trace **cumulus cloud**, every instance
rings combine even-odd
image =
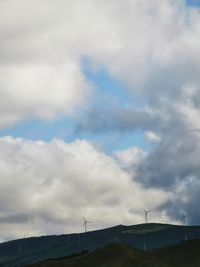
[[[177,136],[175,135],[170,135],[160,142],[158,146],[151,152],[143,163],[139,167],[139,172],[138,179],[143,180],[146,185],[155,185],[163,187],[170,187],[175,184],[191,176],[199,177],[200,172],[198,160],[198,156],[200,151],[199,135],[199,131],[193,131],[189,132],[184,132],[186,133],[179,132]]]
[[[99,61],[106,66],[112,77],[116,77],[126,84],[133,95],[141,98],[144,108],[138,109],[121,110],[105,109],[98,111],[94,110],[88,111],[78,124],[78,129],[94,133],[114,131],[127,132],[133,132],[139,129],[144,131],[147,138],[154,146],[145,158],[139,162],[136,169],[131,167],[127,161],[127,168],[134,170],[134,177],[146,187],[158,187],[172,190],[182,184],[188,183],[192,186],[191,176],[199,181],[200,173],[198,161],[199,149],[199,127],[200,109],[199,105],[200,85],[199,75],[200,65],[199,55],[200,51],[200,18],[199,9],[187,7],[185,1],[156,0],[148,1],[135,1],[124,1],[123,4],[119,1],[114,15],[118,14],[119,37],[121,44],[116,52],[111,53]],[[195,200],[188,198],[189,203],[185,207],[191,214],[190,222],[197,223],[200,218],[194,217],[189,204],[200,201],[195,193]],[[184,192],[186,198],[188,190]],[[118,10],[121,6],[120,16]]]
[[[186,6],[184,1],[156,0],[148,1],[144,0],[106,1],[90,0],[84,1],[76,0],[72,2],[60,0],[56,1],[50,0],[47,5],[46,0],[38,1],[27,1],[21,0],[17,2],[13,1],[1,1],[0,28],[0,57],[1,61],[0,68],[1,79],[0,88],[0,96],[2,100],[1,110],[1,128],[17,121],[29,117],[53,118],[62,114],[69,114],[86,101],[90,92],[89,85],[82,72],[80,62],[82,57],[88,56],[95,67],[105,67],[113,76],[119,79],[140,95],[147,97],[152,102],[157,101],[156,94],[162,99],[166,97],[176,98],[182,95],[182,87],[187,83],[199,84],[199,61],[197,56],[199,52],[199,31],[200,17],[197,11]]]
[[[0,139],[0,208],[1,218],[0,222],[2,231],[1,238],[5,239],[22,236],[27,231],[32,235],[69,232],[76,231],[82,231],[82,215],[93,221],[92,229],[123,223],[129,224],[143,222],[143,215],[140,211],[140,207],[152,207],[156,208],[166,202],[170,197],[170,193],[154,189],[145,190],[140,184],[133,180],[130,174],[121,168],[116,159],[108,156],[94,144],[84,140],[78,140],[72,143],[65,143],[64,141],[56,139],[49,143],[38,141],[32,141],[19,138],[15,139],[8,136]],[[155,218],[159,218],[158,213]]]
[[[115,0],[110,1],[88,0],[84,1],[44,0],[12,0],[0,2],[0,100],[0,128],[5,127],[21,120],[34,117],[52,119],[62,115],[71,115],[86,104],[92,89],[81,68],[81,59],[87,55],[94,69],[105,68],[109,74],[127,86],[128,90],[142,100],[143,105],[139,110],[134,108],[117,110],[103,108],[98,110],[90,109],[83,116],[77,124],[77,131],[89,131],[96,134],[103,131],[131,132],[138,129],[142,129],[151,140],[159,140],[148,154],[134,148],[127,151],[118,152],[112,157],[107,156],[94,145],[86,141],[79,141],[69,144],[56,140],[49,143],[36,142],[8,137],[1,139],[0,146],[1,196],[0,206],[2,222],[9,221],[17,225],[11,229],[5,222],[2,226],[5,238],[18,235],[24,228],[22,221],[30,221],[32,233],[78,230],[77,222],[82,215],[96,218],[100,226],[116,223],[139,222],[139,214],[132,214],[132,210],[139,206],[166,204],[165,209],[170,208],[169,216],[173,218],[175,198],[169,201],[168,191],[173,192],[180,198],[179,204],[191,212],[191,221],[195,223],[198,219],[190,209],[193,204],[199,202],[198,194],[200,173],[198,158],[199,154],[200,82],[199,74],[200,68],[200,17],[198,8],[189,8],[183,0],[174,1],[168,0]],[[179,187],[183,188],[184,198],[180,196]],[[188,188],[195,191],[190,198]],[[118,213],[122,215],[119,222]]]
[[[91,87],[81,71],[81,59],[86,54],[86,50],[96,46],[102,38],[106,40],[108,36],[109,28],[104,33],[104,29],[107,28],[108,20],[103,23],[104,19],[100,17],[104,12],[103,10],[99,11],[97,4],[98,1],[87,1],[84,3],[80,1],[49,1],[29,1],[20,0],[18,3],[15,1],[1,1],[0,5],[0,73],[1,77],[0,88],[1,107],[0,110],[0,128],[5,127],[18,121],[33,117],[45,119],[51,119],[63,115],[70,115],[79,108],[87,101],[91,91]]]
[[[116,151],[114,154],[114,156],[120,165],[122,167],[126,169],[132,168],[135,167],[135,168],[146,158],[147,154],[145,151],[140,148],[136,147],[132,147],[125,150]],[[131,171],[133,171],[132,169]]]

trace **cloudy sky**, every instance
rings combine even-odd
[[[83,216],[92,221],[90,230],[121,224],[131,224],[142,223],[144,219],[141,208],[152,210],[148,221],[181,224],[181,211],[187,213],[187,224],[200,224],[200,70],[200,0],[73,0],[0,0],[0,203],[0,240],[48,234],[57,234],[83,231],[82,222]]]

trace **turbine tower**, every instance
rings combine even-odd
[[[148,213],[152,212],[150,211],[152,210],[148,210],[142,209],[144,213],[145,217],[145,223],[149,222],[148,221]]]
[[[92,222],[88,221],[83,217],[83,221],[84,221],[83,225],[85,229],[85,234],[87,231],[87,224]]]

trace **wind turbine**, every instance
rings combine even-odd
[[[83,217],[83,221],[84,221],[83,225],[85,229],[85,234],[87,231],[87,224],[92,222],[88,221]]]
[[[186,218],[187,216],[185,212],[184,211],[180,212],[182,213],[181,219],[183,222],[184,227],[186,224]]]
[[[183,210],[181,213],[182,217],[181,215],[181,220],[183,221],[183,225],[186,226],[186,218],[187,216],[185,212]],[[188,238],[187,233],[187,229],[185,226],[184,235],[184,240],[186,241]]]
[[[145,217],[145,223],[149,222],[148,221],[148,213],[152,212],[150,211],[152,210],[148,210],[142,209],[144,213]]]

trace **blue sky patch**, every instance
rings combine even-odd
[[[66,117],[61,119],[57,119],[56,121],[32,120],[21,122],[12,127],[4,129],[0,131],[0,136],[10,135],[14,137],[21,137],[27,139],[49,141],[55,138],[60,138],[68,142],[78,139],[84,139],[98,143],[104,148],[107,153],[112,153],[112,151],[126,149],[132,146],[138,146],[142,148],[147,148],[148,146],[144,138],[143,132],[139,131],[123,134],[119,132],[95,134],[80,132],[82,133],[75,132],[76,123],[76,119]],[[96,89],[94,93],[93,100],[91,105],[101,109],[107,105],[110,109],[111,106],[122,109],[129,106],[138,108],[142,105],[136,97],[130,96],[130,92],[119,81],[115,80],[103,69],[97,71],[93,71],[90,66],[89,61],[84,60],[83,67],[83,71],[87,79],[93,84]]]
[[[195,6],[200,7],[200,0],[188,0],[186,1],[188,5],[193,6]]]

